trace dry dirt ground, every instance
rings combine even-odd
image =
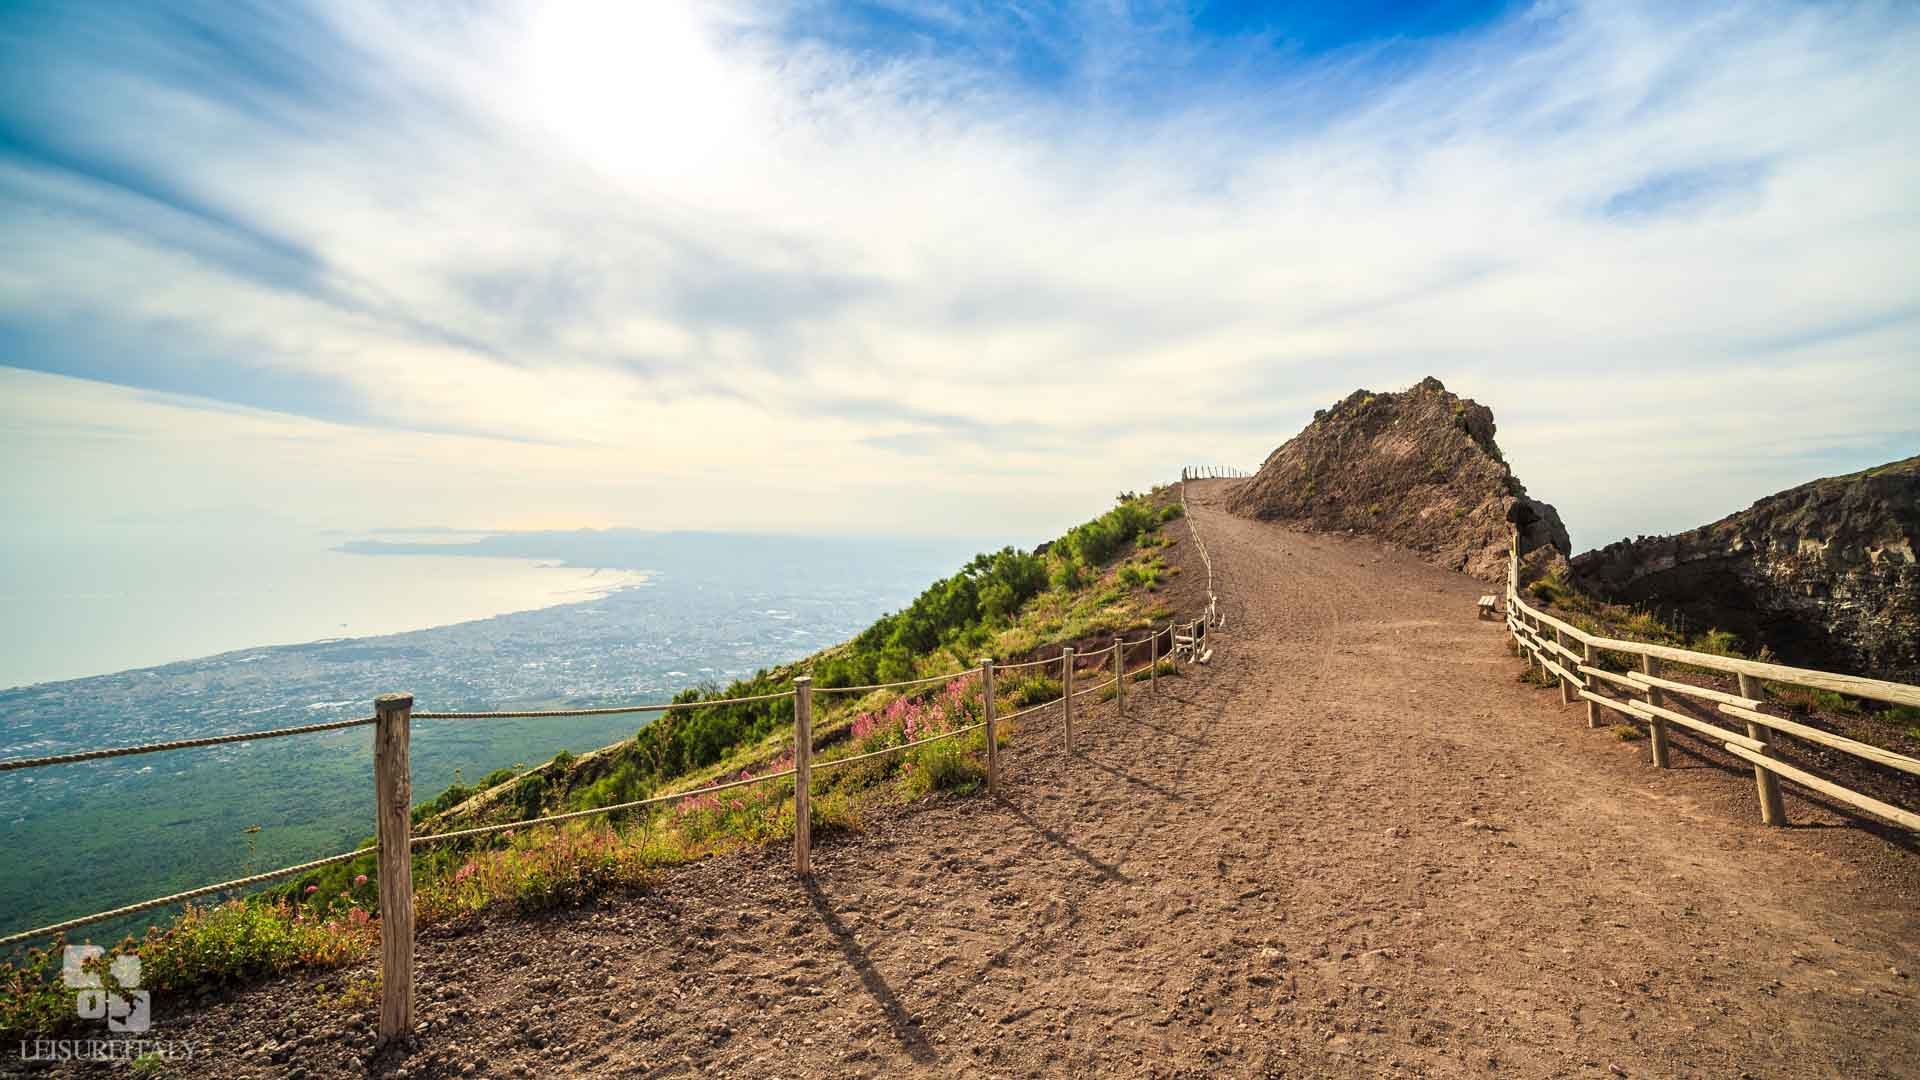
[[[366,1058],[369,1011],[321,1007],[311,985],[294,979],[165,1018],[152,1035],[201,1041],[195,1075],[877,1076],[882,1075],[1920,1077],[1915,858],[1911,849],[1789,795],[1795,829],[1763,829],[1744,775],[1681,753],[1664,773],[1548,691],[1520,683],[1499,624],[1473,618],[1481,584],[1366,540],[1304,535],[1219,512],[1222,482],[1205,485],[1194,516],[1221,569],[1227,623],[1210,667],[1134,697],[1126,719],[1099,705],[1081,717],[1077,755],[1060,750],[1057,724],[1030,725],[1006,753],[1003,797],[954,799],[903,812],[817,852],[817,881],[795,882],[782,850],[721,859],[672,873],[658,890],[581,911],[432,932],[421,940],[423,1033],[410,1050]]]

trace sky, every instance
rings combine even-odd
[[[1507,458],[1533,494],[1558,505],[1578,548],[1705,523],[1782,487],[1920,452],[1920,8],[1900,3],[1003,4],[987,2],[444,3],[4,4],[0,24],[0,511],[16,530],[95,536],[137,524],[229,535],[265,522],[331,529],[604,527],[993,534],[1031,544],[1194,462],[1250,466],[1352,389],[1398,390],[1429,374],[1494,409]]]

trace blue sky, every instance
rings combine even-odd
[[[1508,457],[1534,493],[1559,505],[1581,544],[1699,524],[1789,484],[1920,450],[1920,126],[1919,13],[1900,3],[1006,4],[923,2],[841,4],[6,4],[0,30],[0,512],[50,528],[100,529],[128,514],[199,520],[224,507],[331,528],[430,521],[460,528],[637,525],[844,530],[850,513],[876,529],[945,533],[1003,522],[1009,541],[1042,537],[1196,458],[1252,464],[1347,390],[1401,388],[1430,373],[1495,409]]]

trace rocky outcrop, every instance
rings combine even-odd
[[[1509,521],[1520,528],[1521,550],[1547,549],[1560,558],[1569,552],[1568,534],[1553,506],[1528,497],[1497,448],[1493,414],[1487,407],[1449,392],[1431,376],[1401,394],[1358,391],[1316,415],[1312,423],[1270,455],[1256,475],[1242,484],[1229,501],[1231,511],[1246,516],[1284,521],[1315,530],[1365,532],[1413,550],[1437,564],[1495,583],[1506,580]]]
[[[1849,475],[1818,480],[1759,500],[1746,510],[1679,535],[1622,541],[1572,559],[1571,572],[1576,585],[1607,600],[1647,605],[1666,621],[1694,631],[1716,628],[1737,634],[1750,650],[1765,646],[1787,663],[1920,683],[1920,485],[1920,456]]]

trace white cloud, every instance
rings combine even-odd
[[[767,11],[620,5],[506,12],[453,24],[356,4],[320,13],[356,55],[354,83],[271,93],[250,84],[165,82],[78,56],[60,70],[62,123],[106,169],[42,163],[8,168],[10,254],[0,257],[0,317],[16,323],[59,313],[209,358],[202,394],[238,368],[327,380],[373,428],[500,434],[518,442],[356,428],[185,410],[87,391],[108,418],[142,417],[141,454],[195,461],[197,483],[336,523],[365,524],[364,483],[418,500],[406,521],[844,527],[956,531],[1004,521],[1009,540],[1034,539],[1194,459],[1250,464],[1355,385],[1393,389],[1431,373],[1495,408],[1511,461],[1534,493],[1559,505],[1580,544],[1689,526],[1794,482],[1912,451],[1920,436],[1920,225],[1915,21],[1890,7],[1749,5],[1676,15],[1670,6],[1545,5],[1395,69],[1359,51],[1300,61],[1285,76],[1213,73],[1198,39],[1103,21],[1066,89],[1005,84],[938,56],[853,57],[795,37]],[[116,450],[56,453],[31,424],[8,431],[9,451],[112,484]],[[1126,71],[1165,53],[1199,58],[1182,92],[1125,93]],[[299,437],[300,460],[205,453],[207,425],[235,440]],[[312,34],[270,38],[295,53]]]

